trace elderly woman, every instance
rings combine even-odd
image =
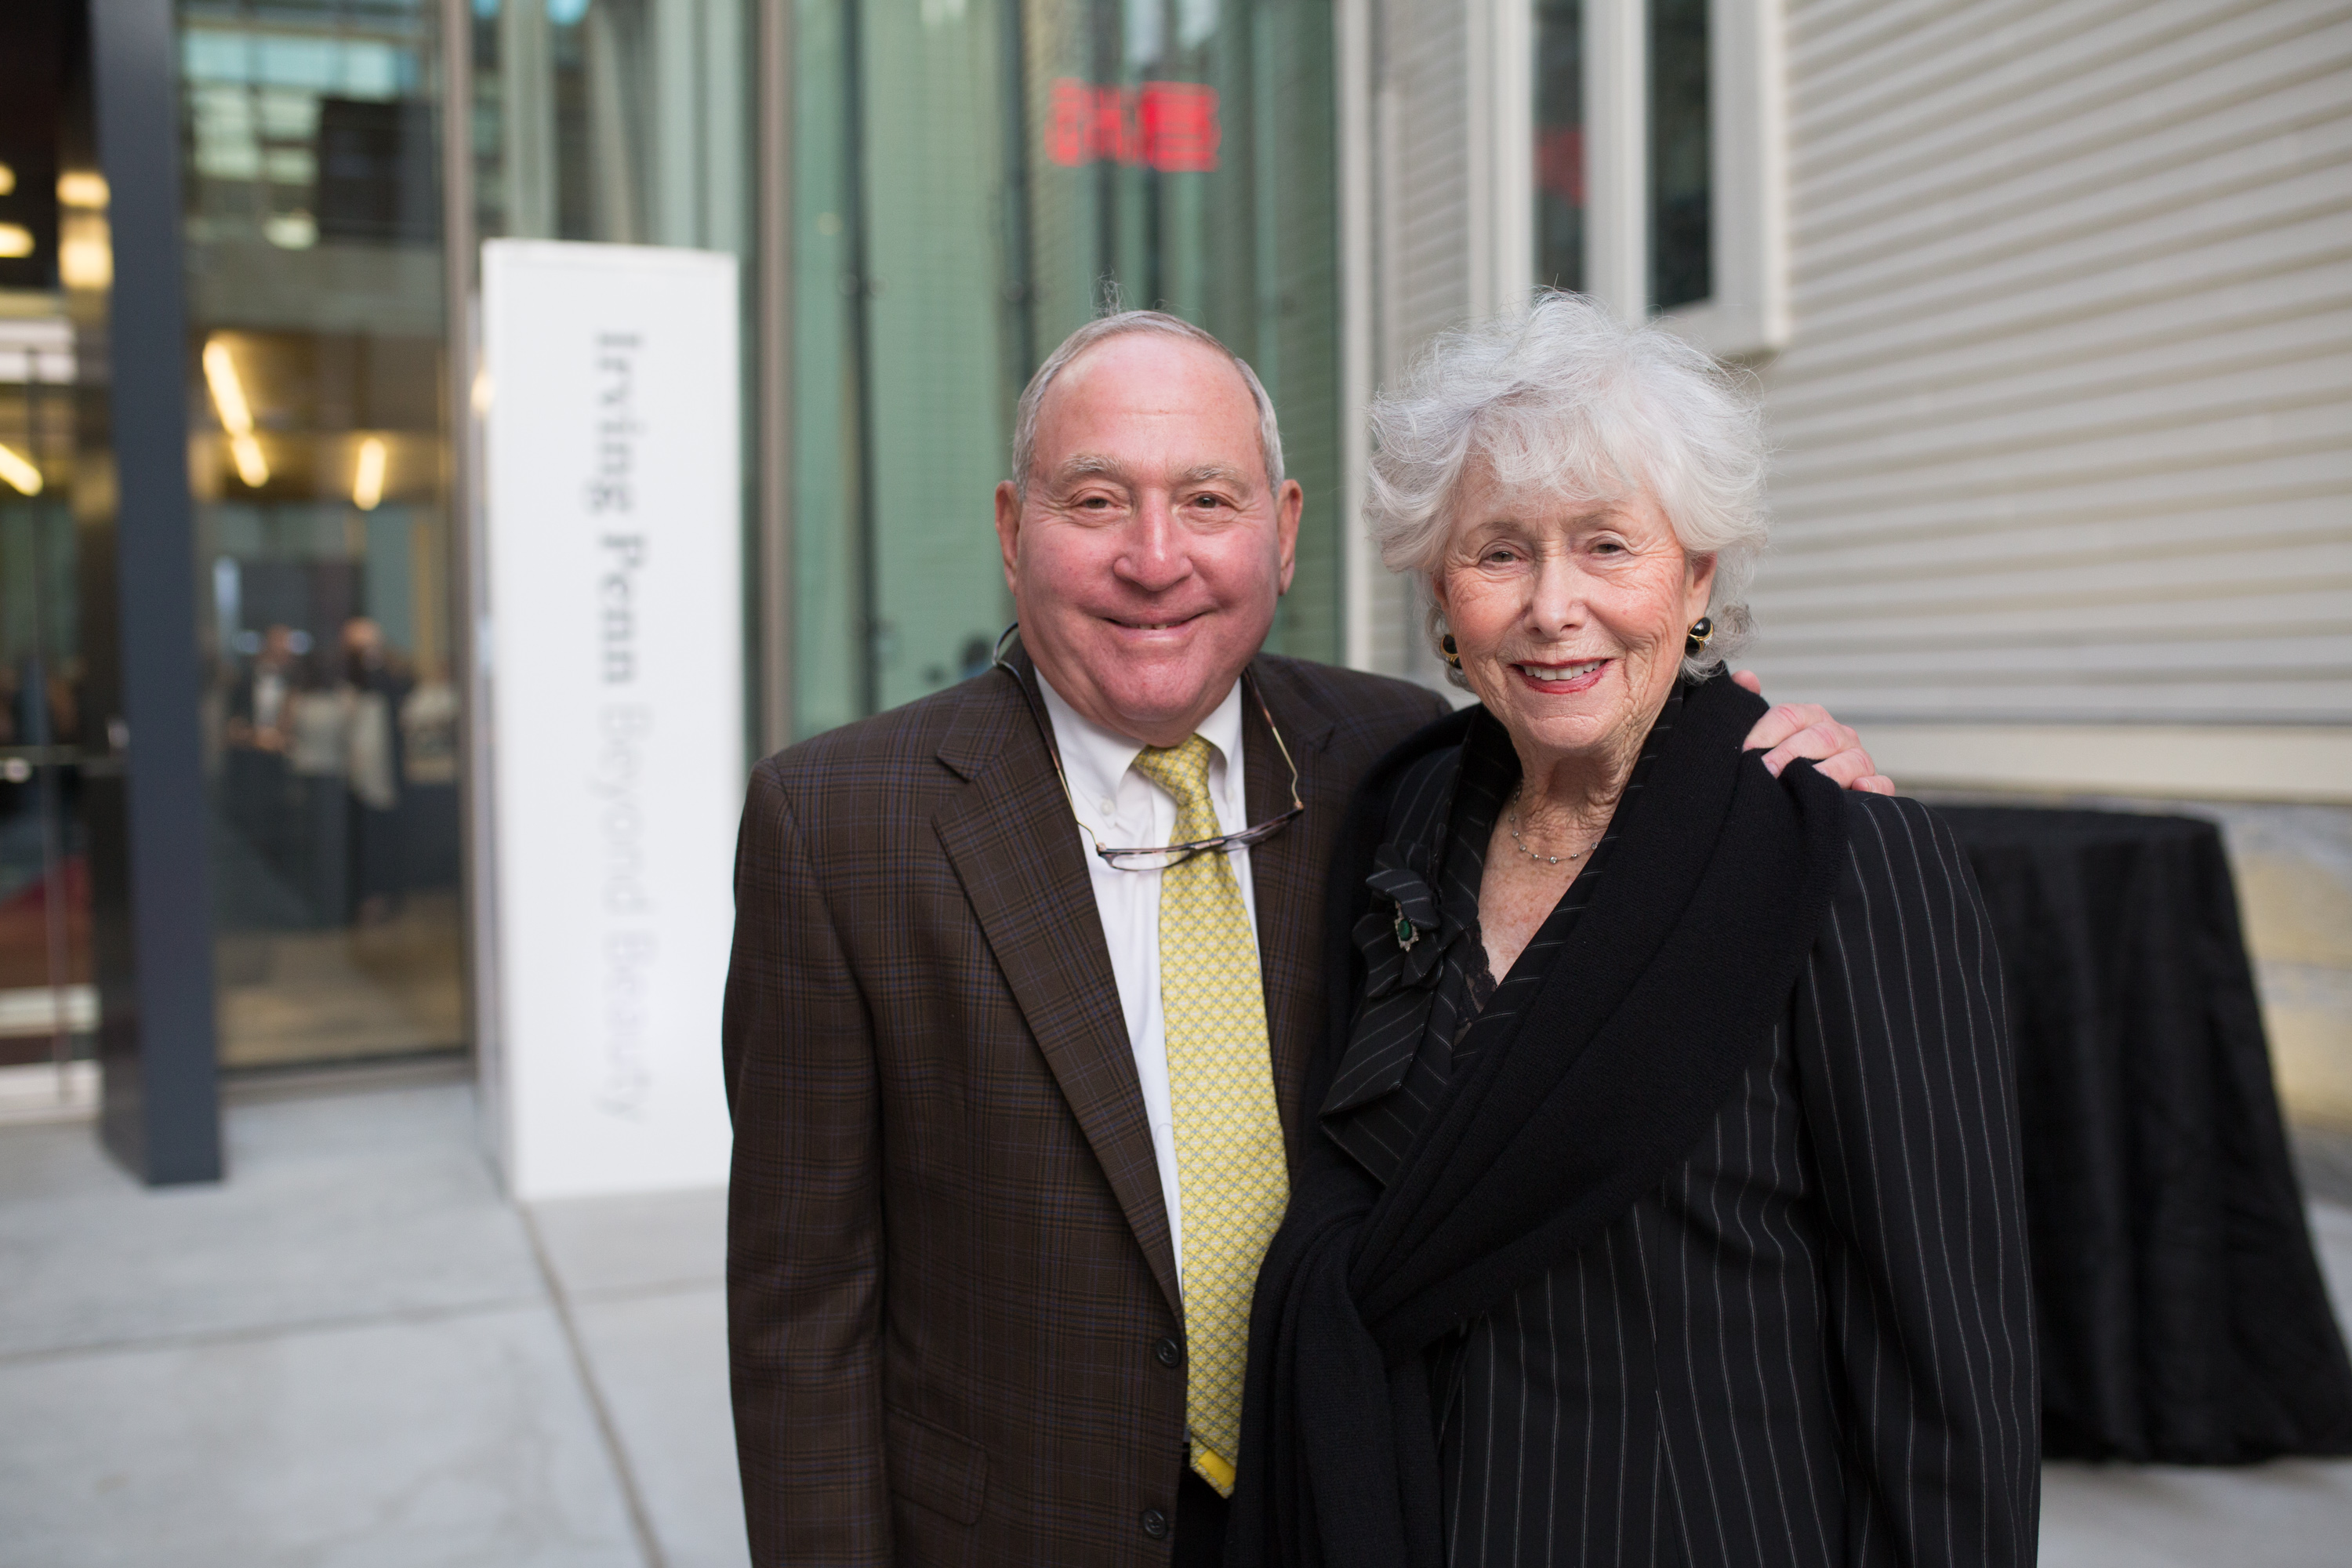
[[[1522,314],[1447,339],[1375,416],[1373,521],[1387,563],[1426,582],[1437,647],[1480,703],[1420,733],[1373,773],[1343,833],[1335,883],[1332,994],[1346,995],[1311,1084],[1303,1172],[1259,1282],[1230,1564],[1367,1568],[2032,1563],[2037,1547],[2038,1405],[2010,1061],[1994,956],[1969,870],[1950,835],[1916,802],[1838,790],[1805,763],[1773,777],[1739,742],[1763,705],[1718,673],[1764,534],[1759,418],[1734,382],[1664,330],[1624,328],[1583,299],[1552,294]]]

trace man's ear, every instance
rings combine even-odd
[[[1288,594],[1295,574],[1297,542],[1304,506],[1303,488],[1296,479],[1286,479],[1276,493],[1276,518],[1279,556],[1278,595]]]
[[[1018,595],[1017,561],[1021,503],[1014,486],[1010,480],[1003,480],[996,488],[994,498],[994,520],[1008,590]]]

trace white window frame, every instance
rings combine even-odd
[[[1786,108],[1781,0],[1709,0],[1713,291],[1708,300],[1660,314],[1661,321],[1722,359],[1757,359],[1786,348],[1792,331],[1788,271]],[[1630,322],[1649,316],[1649,256],[1647,0],[1584,0],[1587,289]],[[1472,309],[1480,315],[1528,297],[1534,279],[1534,27],[1530,0],[1471,0]]]

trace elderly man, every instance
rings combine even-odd
[[[1251,1285],[1286,1196],[1285,1139],[1300,1135],[1305,1062],[1326,1017],[1320,944],[1325,872],[1350,791],[1375,759],[1447,707],[1423,688],[1259,652],[1291,574],[1303,494],[1284,474],[1272,406],[1250,369],[1204,332],[1167,315],[1129,311],[1083,327],[1045,363],[1024,393],[996,520],[1020,639],[996,668],[948,691],[793,747],[756,770],[743,822],[724,1045],[736,1133],[730,1242],[730,1334],[739,1456],[756,1563],[1159,1564],[1216,1561],[1232,1479]],[[1850,735],[1815,710],[1775,710],[1748,742],[1815,756],[1840,780],[1883,787]]]

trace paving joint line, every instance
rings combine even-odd
[[[667,1568],[666,1558],[654,1530],[633,1468],[573,1318],[569,1299],[555,1270],[534,1217],[528,1208],[517,1205],[555,1314],[571,1352],[583,1393],[614,1467],[630,1524],[647,1568]]]
[[[212,1330],[189,1331],[142,1337],[129,1337],[13,1351],[0,1351],[0,1367],[82,1357],[133,1353],[152,1350],[173,1351],[255,1342],[268,1339],[322,1333],[352,1329],[437,1322],[547,1305],[540,1296],[515,1296],[451,1305],[406,1308]]]

